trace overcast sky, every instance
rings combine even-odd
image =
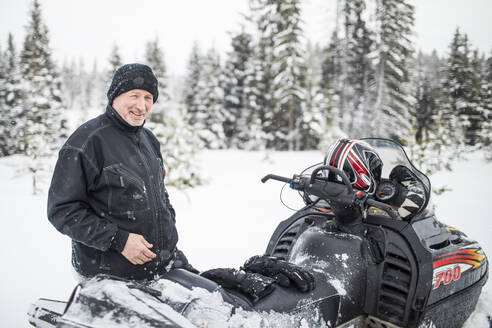
[[[230,41],[229,32],[238,30],[241,19],[241,13],[246,13],[248,8],[248,0],[85,0],[81,1],[67,0],[41,0],[44,20],[50,32],[50,42],[56,60],[60,63],[67,59],[84,58],[86,66],[90,68],[95,57],[100,68],[106,65],[112,45],[118,44],[124,62],[139,61],[143,56],[145,42],[158,37],[165,54],[166,65],[171,73],[180,74],[184,72],[190,49],[196,39],[204,50],[213,45],[223,52],[228,50]],[[472,46],[490,55],[492,50],[492,0],[410,0],[416,6],[416,48],[429,52],[434,48],[441,54],[445,54],[454,31],[457,26],[469,36]],[[305,21],[306,37],[323,45],[327,43],[333,27],[333,20],[337,0],[305,0],[303,17]],[[0,46],[5,49],[8,32],[12,32],[19,49],[24,37],[31,0],[0,0]]]

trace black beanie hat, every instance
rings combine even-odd
[[[121,94],[134,89],[141,89],[150,92],[153,96],[153,102],[155,103],[158,97],[158,82],[150,67],[146,65],[136,63],[124,65],[118,68],[113,77],[111,84],[107,93],[107,96],[110,106],[114,99]]]

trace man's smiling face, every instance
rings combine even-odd
[[[139,89],[134,89],[118,95],[113,101],[112,106],[121,117],[129,124],[133,126],[138,126],[142,125],[144,121],[149,114],[153,103],[153,97],[151,93],[145,90]]]

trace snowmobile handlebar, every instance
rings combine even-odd
[[[349,193],[354,193],[353,188],[346,174],[341,170],[332,166],[327,165],[323,165],[318,167],[312,172],[310,180],[310,184],[313,184],[320,171],[327,170],[341,177],[341,178]]]
[[[309,193],[327,200],[335,202],[344,206],[351,206],[361,201],[370,206],[376,207],[384,211],[391,217],[395,219],[401,219],[395,211],[390,205],[380,202],[368,197],[364,192],[354,190],[348,178],[344,172],[332,166],[325,165],[317,168],[313,171],[310,177],[296,175],[292,178],[289,178],[271,174],[267,175],[260,180],[264,183],[271,179],[286,183],[289,183],[291,189]],[[342,179],[342,183],[327,180],[329,175],[324,176],[320,175],[319,172],[325,170],[338,176]]]

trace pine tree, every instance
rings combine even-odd
[[[220,62],[220,58],[215,48],[210,48],[203,60],[203,70],[200,78],[198,98],[201,104],[196,115],[196,122],[194,126],[205,147],[211,149],[220,149],[225,147],[225,137],[223,127],[224,122],[223,103],[224,96],[223,89],[223,81],[222,68]]]
[[[305,101],[306,97],[305,82],[306,69],[304,65],[303,50],[302,46],[303,36],[300,0],[270,0],[265,3],[273,13],[271,17],[271,23],[274,27],[273,41],[272,90],[275,103],[273,119],[275,126],[275,134],[274,145],[276,149],[298,150],[302,148],[301,142],[302,132],[302,114],[305,109]]]
[[[345,89],[350,91],[346,97],[345,108],[349,115],[346,130],[349,135],[356,137],[367,136],[367,127],[366,122],[370,122],[375,114],[371,112],[370,104],[373,100],[371,96],[371,92],[370,87],[374,80],[374,71],[369,56],[372,50],[374,42],[373,37],[373,33],[369,30],[363,17],[366,8],[364,0],[345,0],[344,12],[345,18],[346,57],[345,62],[346,78]]]
[[[253,78],[248,74],[255,73],[250,70],[254,54],[252,46],[252,36],[243,31],[232,37],[232,43],[231,41],[232,50],[228,55],[224,70],[224,121],[223,126],[227,147],[242,148],[249,140],[249,127],[251,120],[253,114],[249,105],[250,93],[251,90],[248,82]]]
[[[408,113],[413,101],[407,91],[409,78],[408,65],[413,52],[413,48],[410,39],[414,22],[414,8],[404,0],[377,0],[377,7],[378,39],[376,43],[377,62],[375,78],[376,86],[376,100],[373,108],[374,114],[375,132],[381,136],[390,137],[400,140],[407,138],[410,126]]]
[[[306,51],[306,60],[305,64],[306,70],[306,97],[305,101],[306,105],[305,110],[303,113],[302,128],[302,144],[304,149],[317,149],[323,134],[327,132],[325,127],[328,121],[329,108],[326,107],[323,94],[320,88],[321,72],[321,51],[317,46],[313,47],[309,42]]]
[[[25,121],[23,125],[22,137],[24,153],[30,158],[27,167],[33,175],[33,192],[38,192],[38,179],[40,175],[46,168],[46,158],[53,155],[60,146],[66,135],[65,121],[63,116],[59,78],[51,58],[51,51],[49,45],[48,30],[42,20],[39,0],[34,0],[30,12],[30,18],[21,56],[21,71],[26,83],[24,103],[23,104]]]
[[[70,64],[64,63],[60,75],[65,91],[62,96],[63,103],[67,109],[73,109],[77,101],[80,96],[81,90],[80,82],[81,82],[79,74],[75,60],[71,60]]]
[[[467,124],[465,128],[465,143],[470,146],[479,147],[482,133],[482,127],[483,123],[486,118],[486,110],[484,100],[485,96],[484,93],[483,78],[482,61],[478,54],[478,50],[473,50],[470,65],[471,72],[470,73],[470,79],[467,86],[467,93],[468,105],[462,115],[467,118]]]
[[[147,43],[145,55],[146,64],[150,66],[155,74],[159,84],[159,97],[157,102],[153,106],[146,127],[152,130],[158,139],[161,146],[161,152],[164,160],[164,164],[168,172],[167,179],[167,184],[182,189],[195,186],[202,183],[198,169],[195,165],[195,156],[198,150],[199,144],[199,140],[193,132],[189,122],[189,116],[184,108],[183,104],[178,104],[171,98],[167,89],[167,82],[166,67],[163,54],[157,40]]]
[[[200,88],[202,87],[201,82],[203,71],[203,57],[200,50],[199,46],[197,42],[195,42],[192,48],[187,67],[187,74],[185,79],[184,90],[184,94],[183,96],[186,107],[187,112],[189,113],[190,117],[189,121],[192,126],[195,126],[198,120],[197,116],[201,105],[200,101],[199,96],[202,92],[200,92]]]
[[[120,53],[118,45],[115,43],[112,48],[111,51],[108,61],[109,61],[109,67],[107,77],[108,75],[107,79],[110,83],[116,71],[119,67],[123,65],[122,59]]]
[[[159,95],[157,102],[153,105],[151,114],[150,115],[150,121],[160,123],[164,122],[164,114],[166,102],[169,101],[169,96],[167,90],[167,81],[166,68],[162,49],[159,47],[158,40],[156,39],[153,41],[147,42],[146,46],[145,55],[145,64],[151,67],[158,81]]]
[[[256,95],[255,102],[260,111],[258,115],[262,128],[262,133],[260,139],[266,140],[266,148],[275,148],[276,129],[276,125],[274,120],[275,98],[273,94],[273,73],[272,68],[274,61],[274,36],[278,30],[278,26],[272,22],[271,18],[275,15],[275,8],[267,3],[270,0],[249,0],[251,15],[249,19],[256,27],[258,34],[258,38],[254,52],[255,54],[254,64],[255,78],[255,89],[258,91]]]
[[[329,111],[328,116],[331,125],[338,128],[343,131],[346,127],[344,126],[343,113],[341,109],[342,97],[342,89],[340,86],[342,67],[340,59],[342,57],[341,42],[335,30],[332,34],[331,40],[328,46],[324,49],[323,53],[322,72],[321,79],[319,83],[323,98]]]
[[[264,63],[260,58],[259,46],[257,44],[253,46],[252,58],[247,62],[245,74],[246,74],[245,85],[246,86],[245,95],[246,112],[248,115],[242,115],[242,122],[239,122],[238,140],[248,140],[241,144],[240,148],[248,150],[265,150],[273,140],[273,136],[268,132],[273,123],[268,118],[271,113],[267,107],[270,97],[264,92],[268,92],[267,84],[269,80],[265,78],[265,72]]]
[[[490,56],[486,61],[484,67],[484,79],[483,88],[485,115],[485,121],[483,127],[483,133],[482,142],[486,155],[487,159],[492,160],[492,50]]]
[[[153,40],[146,43],[145,57],[145,61],[147,65],[151,67],[158,80],[159,92],[159,96],[158,101],[165,101],[169,99],[169,95],[167,92],[167,71],[164,59],[164,54],[162,49],[160,48],[158,39]]]
[[[415,102],[414,108],[409,112],[412,124],[411,133],[414,137],[408,140],[407,145],[410,151],[410,156],[413,163],[421,170],[427,174],[431,174],[444,169],[451,170],[451,164],[455,157],[454,153],[448,149],[450,143],[442,133],[442,125],[439,118],[441,109],[440,100],[441,87],[439,77],[441,68],[439,59],[435,52],[429,56],[419,53],[415,61],[413,69],[415,73],[412,79],[415,86],[414,94]]]
[[[168,103],[169,107],[166,110],[166,115],[164,121],[165,124],[153,122],[149,122],[148,126],[160,141],[162,154],[165,168],[167,172],[166,177],[168,186],[173,186],[180,189],[192,188],[203,183],[202,176],[200,173],[200,167],[197,165],[196,156],[200,148],[200,141],[189,122],[189,117],[183,104],[176,104],[172,101]]]
[[[479,88],[477,84],[476,68],[477,64],[472,57],[467,36],[464,33],[463,36],[457,28],[450,45],[450,52],[445,69],[445,76],[443,80],[443,95],[442,102],[444,107],[442,117],[443,123],[446,127],[448,138],[456,145],[464,145],[473,146],[476,141],[476,133],[479,129],[477,121],[478,114],[476,106],[479,101],[476,93]]]
[[[21,123],[23,119],[22,115],[23,111],[22,105],[23,101],[22,80],[20,69],[20,60],[14,45],[13,36],[9,33],[8,41],[8,45],[5,53],[4,80],[1,84],[3,87],[3,96],[0,96],[0,101],[3,105],[2,126],[6,129],[0,134],[2,139],[1,143],[5,148],[2,145],[2,154],[9,155],[19,153],[22,149],[22,144],[21,140],[22,130]]]
[[[7,66],[7,62],[0,44],[0,157],[6,156],[10,155],[9,139],[8,132],[10,129],[9,115],[5,102],[6,94],[6,84],[7,76],[6,72]]]

